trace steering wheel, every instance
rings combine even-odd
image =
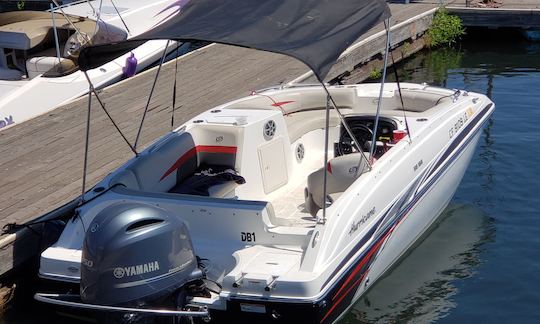
[[[355,143],[354,141],[346,130],[342,133],[339,140],[337,144],[337,153],[340,155],[350,154],[354,152],[358,152],[358,147],[362,150],[369,150],[369,146],[367,146],[367,142],[371,140],[373,136],[373,130],[362,124],[358,124],[350,127],[351,131],[359,142],[360,143]]]
[[[64,48],[64,57],[71,59],[77,59],[80,53],[81,48],[90,42],[90,38],[86,33],[80,32],[76,32],[68,38]]]

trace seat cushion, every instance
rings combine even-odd
[[[237,186],[245,183],[245,179],[242,177],[233,169],[221,166],[214,166],[202,165],[197,172],[174,187],[168,192],[173,193],[217,197],[223,197],[230,192]]]
[[[291,144],[293,143],[305,134],[311,131],[325,128],[326,111],[322,108],[317,110],[309,110],[297,112],[284,116]],[[330,109],[330,119],[329,123],[330,127],[334,127],[340,124],[340,119],[337,113],[334,109]],[[341,109],[340,111],[344,114],[353,111],[350,109]]]
[[[344,155],[331,159],[328,163],[327,172],[327,186],[326,195],[330,195],[344,192],[368,167],[367,163],[360,153],[353,153]],[[307,186],[305,192],[306,204],[305,202],[306,210],[315,217],[319,209],[321,209],[325,200],[324,197],[324,176],[325,170],[322,168],[308,175]],[[329,199],[325,199],[328,201],[339,198],[339,195],[335,195]]]
[[[40,56],[38,57],[34,57],[26,61],[26,65],[28,73],[28,77],[31,79],[35,77],[45,73],[52,69],[57,65],[61,63],[67,59],[61,57],[60,60],[56,57],[46,56]]]

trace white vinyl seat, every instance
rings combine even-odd
[[[244,179],[235,173],[234,168],[237,153],[223,153],[219,149],[215,152],[199,151],[190,133],[175,134],[152,149],[149,153],[141,155],[130,165],[111,179],[109,186],[120,185],[130,189],[147,192],[164,193],[172,193],[210,196],[215,197],[225,197],[238,185],[244,183]],[[217,171],[212,173],[211,169]]]
[[[34,57],[26,61],[26,66],[29,78],[32,79],[35,77],[45,73],[52,69],[57,65],[67,60],[68,59],[62,58],[58,59],[57,57],[45,56],[41,56],[37,57]]]
[[[318,129],[324,129],[326,124],[326,111],[323,109],[319,109],[315,110],[310,110],[294,112],[285,116],[285,120],[291,144],[297,141],[300,137],[309,132]],[[339,125],[341,121],[335,109],[330,109],[330,115],[329,126],[334,127]],[[339,110],[344,114],[352,112],[352,110],[347,108],[343,108]]]
[[[328,174],[327,177],[327,196],[344,192],[367,168],[366,160],[361,157],[360,153],[354,153],[337,157],[330,160],[327,165]],[[308,175],[307,186],[305,190],[305,209],[315,218],[317,213],[321,209],[325,201],[324,192],[324,172],[326,171],[322,168]]]

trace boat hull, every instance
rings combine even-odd
[[[213,317],[217,319],[230,318],[243,321],[300,321],[308,323],[331,323],[340,319],[378,280],[399,263],[402,258],[416,245],[436,221],[452,199],[473,157],[481,135],[482,125],[486,118],[478,122],[473,131],[462,139],[461,145],[457,146],[451,155],[442,154],[442,158],[447,157],[438,171],[426,180],[428,185],[419,190],[412,202],[399,212],[404,214],[396,224],[375,243],[366,253],[362,253],[355,264],[328,291],[324,296],[316,300],[294,302],[290,300],[281,302],[268,300],[230,299],[227,303],[226,312],[215,311]]]
[[[407,83],[406,90],[427,100],[435,95],[440,105],[425,114],[418,113],[408,123],[414,126],[408,139],[393,143],[392,148],[379,157],[373,168],[347,188],[327,209],[327,219],[308,226],[283,225],[271,205],[271,196],[261,200],[248,195],[263,182],[249,171],[259,171],[252,144],[265,143],[258,128],[271,118],[275,125],[282,125],[285,112],[272,110],[241,110],[245,117],[243,134],[259,134],[245,137],[245,141],[227,142],[220,152],[242,147],[240,167],[248,183],[254,184],[247,193],[238,188],[236,199],[175,194],[137,187],[124,177],[129,170],[142,171],[138,167],[150,158],[154,169],[163,170],[156,173],[162,180],[179,161],[184,161],[184,153],[177,159],[176,145],[203,128],[209,132],[218,126],[211,123],[216,114],[233,112],[231,106],[245,103],[240,101],[221,106],[195,118],[211,121],[207,125],[200,122],[188,123],[182,133],[173,133],[149,148],[143,158],[136,158],[114,174],[103,180],[100,186],[111,189],[80,208],[89,226],[96,214],[113,204],[136,201],[159,206],[188,224],[195,249],[213,268],[208,277],[220,284],[221,289],[209,297],[194,297],[192,304],[208,308],[215,318],[230,317],[250,321],[294,321],[328,323],[336,321],[376,282],[396,265],[434,223],[452,198],[474,154],[484,124],[494,110],[494,104],[483,95],[427,88]],[[68,225],[57,244],[43,253],[40,274],[46,278],[66,280],[66,270],[74,269],[72,279],[77,282],[83,229],[81,217]],[[346,98],[368,101],[375,87],[358,85],[330,89]],[[285,146],[294,152],[300,142],[315,151],[322,131],[308,129],[300,139]],[[310,96],[318,93],[315,88],[307,88],[270,91],[269,96],[280,95],[279,100],[289,99],[293,92],[300,92],[307,98],[319,102]],[[175,154],[166,162],[160,161],[169,148],[175,148]],[[190,141],[186,152],[198,151]],[[242,99],[249,103],[260,98],[255,96]],[[287,139],[286,127],[277,127]],[[287,198],[291,200],[291,188],[286,187]],[[396,91],[388,90],[388,96],[395,96]],[[223,137],[206,136],[212,141]],[[206,151],[217,146],[202,146]],[[307,176],[299,173],[298,178],[302,180]],[[301,181],[299,188],[306,190]],[[236,124],[228,128],[236,130]]]

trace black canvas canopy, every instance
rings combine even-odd
[[[175,15],[155,28],[129,41],[103,45],[91,46],[83,50],[79,58],[80,68],[84,71],[95,68],[135,48],[147,40],[156,39],[168,39],[182,41],[207,41],[233,45],[284,54],[298,59],[310,67],[322,81],[341,53],[363,34],[379,22],[390,17],[390,11],[384,0],[176,0],[172,7],[176,9]]]

